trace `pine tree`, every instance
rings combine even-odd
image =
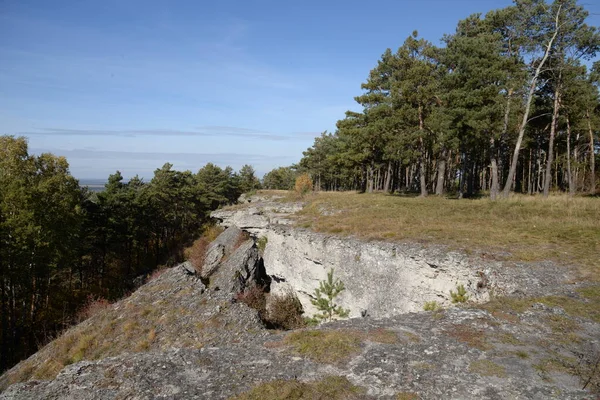
[[[326,281],[320,281],[319,288],[315,289],[315,298],[310,301],[320,312],[313,317],[318,321],[332,321],[335,317],[344,318],[348,317],[350,310],[344,309],[333,301],[345,288],[343,283],[338,279],[333,279],[334,270],[332,269],[328,272]]]

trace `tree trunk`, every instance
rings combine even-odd
[[[550,130],[550,134],[548,152],[548,156],[546,166],[546,171],[544,183],[543,196],[548,197],[551,184],[552,176],[552,167],[554,152],[554,142],[558,120],[560,104],[560,80],[561,78],[559,74],[558,84],[555,90],[553,112]]]
[[[373,191],[373,169],[372,165],[369,165],[367,172],[367,191],[368,193],[372,193]]]
[[[502,193],[503,197],[508,197],[509,193],[511,189],[517,166],[519,153],[527,124],[531,107],[531,103],[533,98],[539,76],[552,48],[553,43],[558,33],[559,27],[559,16],[562,6],[560,5],[555,18],[555,27],[553,35],[547,45],[542,59],[536,69],[531,82],[530,85],[527,97],[525,110],[522,121],[519,128],[519,133],[513,154],[505,186]]]
[[[573,173],[573,177],[575,188],[576,192],[579,186],[579,181],[580,159],[579,148],[578,144],[580,143],[580,134],[581,133],[577,132],[574,143],[575,144],[573,150],[573,159],[576,165],[575,166]]]
[[[466,158],[464,153],[461,153],[461,170],[459,179],[458,196],[459,199],[462,199],[464,195],[464,186],[466,170]]]
[[[586,113],[587,123],[588,123],[590,154],[590,184],[589,193],[594,196],[596,192],[596,185],[595,166],[594,137],[589,110],[587,110]]]
[[[490,170],[491,176],[490,199],[495,201],[499,193],[498,171],[497,158],[497,154],[494,137],[492,136],[490,140],[491,158],[491,172]]]
[[[421,154],[419,158],[419,164],[420,186],[420,196],[425,197],[428,195],[426,185],[426,173],[424,141],[423,142],[424,126],[422,106],[419,106],[418,110],[419,116],[419,132],[420,130],[419,142]]]
[[[530,149],[529,157],[528,170],[528,185],[527,192],[530,196],[532,193],[532,150]]]
[[[536,184],[534,193],[538,194],[541,187],[542,173],[542,162],[541,149],[538,149],[538,155],[536,161],[536,167],[537,173]]]
[[[567,116],[566,120],[567,126],[567,176],[569,189],[569,193],[572,197],[575,193],[575,183],[573,179],[571,165],[571,157],[570,153],[571,153],[570,147],[571,137],[571,130],[569,118]]]
[[[437,177],[436,190],[435,194],[441,197],[444,193],[444,184],[446,164],[445,155],[445,150],[442,154],[440,159],[438,163],[438,168]]]
[[[384,192],[389,192],[392,174],[392,165],[391,161],[388,161],[388,165],[387,172],[385,177]]]

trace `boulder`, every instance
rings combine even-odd
[[[260,280],[259,275],[259,253],[254,241],[250,239],[241,244],[227,259],[216,268],[210,278],[210,288],[214,291],[222,291],[228,294],[236,294],[253,285]]]
[[[235,226],[230,226],[210,244],[207,250],[204,263],[201,274],[201,278],[207,278],[212,274],[224,257],[229,256],[242,238],[244,234],[242,230]]]

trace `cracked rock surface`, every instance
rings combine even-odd
[[[484,304],[473,303],[431,312],[417,311],[425,294],[415,291],[405,294],[385,293],[396,289],[395,283],[402,272],[400,260],[408,260],[426,250],[324,236],[268,222],[271,217],[254,201],[249,204],[267,224],[254,232],[255,236],[269,238],[264,253],[234,225],[214,241],[203,278],[187,263],[171,268],[132,294],[71,329],[0,377],[0,399],[228,399],[268,381],[311,382],[338,375],[362,390],[361,398],[386,399],[597,399],[600,388],[600,294],[593,286],[560,284],[563,276],[548,276],[548,266],[509,270],[498,264],[486,264],[491,283],[502,284],[511,297]],[[337,270],[347,286],[347,300],[372,298],[369,315],[289,332],[266,330],[257,311],[237,301],[238,292],[255,285],[265,285],[265,275],[272,275],[271,288],[310,276],[316,284],[322,275],[312,275],[309,269],[325,273],[334,261],[352,268]],[[429,251],[410,273],[416,274],[421,268],[433,277],[446,270],[462,279],[482,266],[457,254],[446,254],[438,248]],[[395,316],[388,302],[420,304]],[[272,269],[277,262],[295,264],[296,271]],[[351,269],[365,268],[362,272],[362,288],[359,279],[352,280]]]

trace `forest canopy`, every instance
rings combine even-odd
[[[110,175],[103,191],[94,194],[70,175],[67,159],[49,154],[29,155],[26,138],[0,135],[0,372],[36,351],[38,346],[72,323],[78,310],[92,299],[114,300],[133,290],[140,280],[162,265],[171,266],[183,260],[183,248],[198,237],[212,209],[235,202],[243,191],[256,189],[259,182],[251,166],[245,165],[238,174],[229,167],[223,169],[209,162],[195,174],[189,171],[175,171],[169,163],[155,170],[153,178],[147,183],[137,176],[125,182],[120,172]]]
[[[439,48],[413,32],[396,51],[386,50],[361,86],[362,93],[354,98],[363,111],[357,112],[348,111],[333,133],[324,132],[304,154],[296,169],[311,174],[316,188],[328,190],[395,191],[415,191],[421,194],[453,192],[461,196],[487,191],[492,199],[507,195],[512,191],[548,194],[550,190],[595,193],[597,185],[598,137],[600,126],[599,86],[600,82],[600,62],[592,63],[600,47],[600,31],[584,23],[589,13],[574,0],[559,0],[549,3],[542,0],[516,0],[512,6],[482,14],[474,14],[458,22],[455,32],[444,35]]]

